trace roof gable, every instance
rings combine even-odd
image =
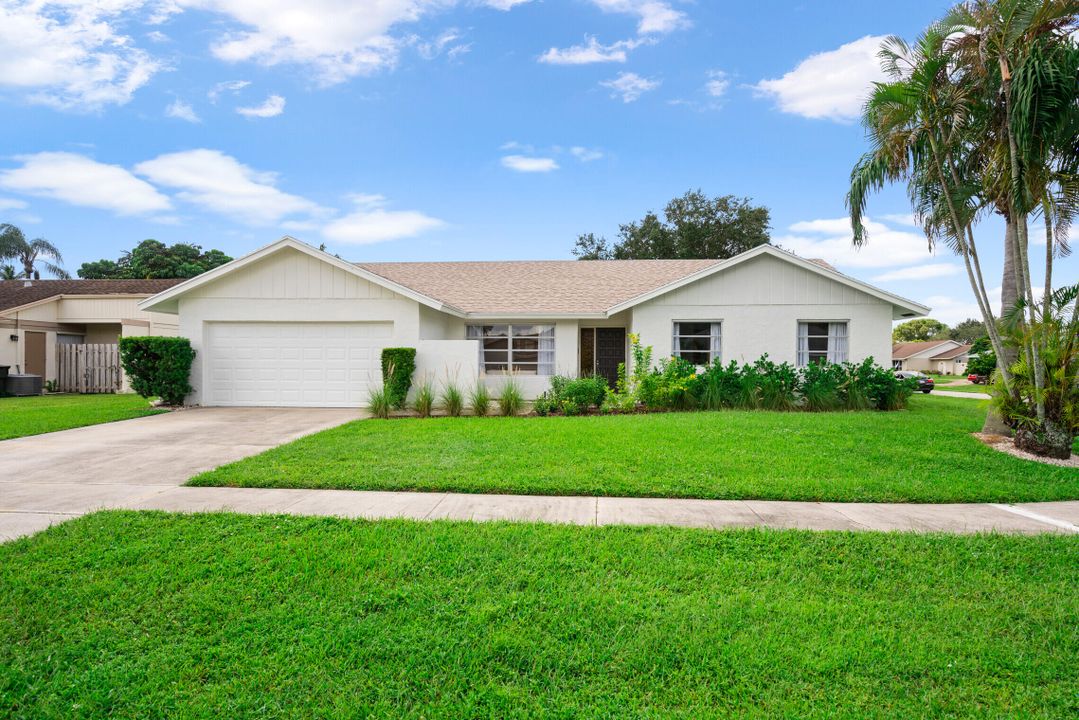
[[[288,235],[273,243],[175,286],[139,303],[140,310],[177,313],[179,297],[196,289],[215,282],[223,277],[282,252],[293,250],[310,257],[315,258],[333,267],[428,306],[452,314],[462,314],[456,308],[407,287],[400,285],[299,241]]]
[[[893,360],[899,360],[922,356],[927,356],[961,345],[957,341],[949,340],[935,340],[933,341],[925,341],[897,343],[893,344]]]

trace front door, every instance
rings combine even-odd
[[[46,333],[27,331],[25,335],[25,373],[38,375],[44,378],[46,373]]]
[[[626,361],[626,333],[625,328],[596,328],[595,349],[595,375],[604,377],[612,388],[616,387],[618,376],[618,366]]]

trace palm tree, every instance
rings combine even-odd
[[[0,265],[0,280],[14,280],[19,279],[17,274],[13,265],[8,264]]]
[[[62,279],[67,279],[71,277],[62,266],[63,261],[61,251],[43,237],[28,241],[22,231],[14,225],[2,224],[0,228],[0,258],[12,258],[22,267],[23,277],[30,279],[40,277],[36,266],[40,264],[45,270]]]
[[[962,258],[991,343],[998,359],[1004,358],[1004,348],[988,298],[972,228],[982,206],[977,179],[971,172],[970,144],[965,136],[969,129],[964,123],[972,100],[966,86],[952,81],[952,66],[945,46],[951,30],[946,25],[936,24],[927,29],[913,46],[896,37],[887,38],[880,51],[881,65],[892,81],[876,84],[862,118],[873,146],[853,169],[846,203],[851,214],[854,243],[859,246],[869,241],[863,220],[869,194],[889,183],[905,180],[917,217],[931,245],[941,241]],[[1002,378],[1006,388],[1010,380],[1006,363],[1000,362]]]

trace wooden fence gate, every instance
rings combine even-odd
[[[122,373],[117,344],[61,344],[57,346],[58,382],[58,391],[63,392],[90,393],[111,393],[120,392],[122,385]]]

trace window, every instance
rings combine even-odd
[[[673,323],[673,355],[682,358],[695,365],[703,366],[721,358],[721,323],[706,321],[685,321]]]
[[[847,361],[848,351],[848,331],[846,322],[799,322],[798,327],[798,342],[797,363],[800,368],[811,364],[821,362],[841,363]]]
[[[500,375],[512,372],[516,374],[549,376],[554,374],[554,325],[469,325],[466,338],[480,340],[480,370],[487,375]]]

